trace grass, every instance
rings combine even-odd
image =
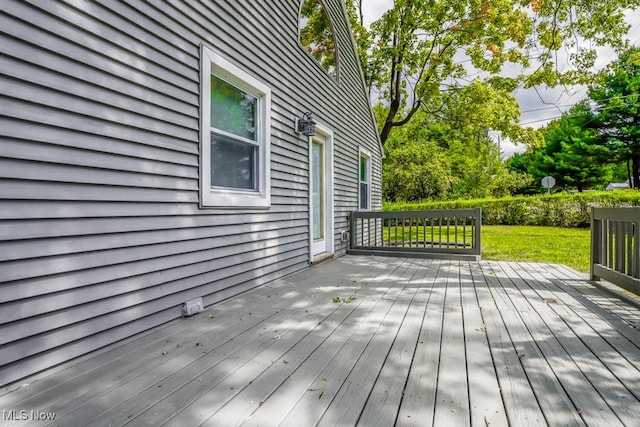
[[[590,229],[565,228],[536,226],[488,226],[482,225],[482,258],[486,260],[536,262],[564,264],[582,272],[589,272],[590,244]]]
[[[482,225],[482,258],[487,260],[534,262],[564,264],[582,272],[589,272],[590,250],[590,230],[582,228],[566,228],[546,226],[514,226]],[[470,244],[473,240],[470,226],[465,229],[459,228],[455,231],[453,227],[448,229],[448,235],[446,228],[441,229],[412,225],[414,226],[383,227],[383,238],[385,242],[405,242],[409,241],[421,247],[426,240],[428,246],[432,241],[437,246],[438,242],[447,243]]]
[[[473,239],[471,226],[464,227],[460,226],[457,230],[452,227],[448,229],[444,228],[440,229],[436,226],[432,227],[430,225],[420,226],[415,225],[402,227],[403,226],[394,227],[393,225],[389,227],[385,226],[382,231],[384,242],[390,242],[407,241],[434,242],[435,245],[440,241],[444,243],[448,242],[461,244],[466,243],[470,244]]]

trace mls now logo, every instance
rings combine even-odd
[[[2,410],[2,421],[38,421],[42,420],[47,421],[53,421],[56,416],[55,412],[45,412],[33,410],[28,411],[26,410]]]
[[[25,410],[15,411],[17,410],[3,410],[2,413],[2,420],[7,421],[20,421],[20,420],[24,421],[29,420],[29,412]]]

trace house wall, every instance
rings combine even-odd
[[[0,264],[0,385],[7,384],[179,317],[183,301],[202,296],[207,305],[309,266],[308,141],[293,132],[293,120],[306,110],[334,132],[335,195],[334,200],[336,256],[346,252],[339,233],[347,227],[346,214],[357,207],[358,145],[373,153],[373,207],[380,207],[380,152],[341,0],[324,1],[334,20],[339,49],[339,79],[331,78],[297,43],[299,0],[182,2],[178,1],[3,1],[0,16]],[[203,42],[270,86],[272,93],[271,126],[271,209],[235,212],[199,208],[199,46]]]

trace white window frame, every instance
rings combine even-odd
[[[270,139],[271,91],[269,87],[223,57],[219,53],[201,44],[200,109],[200,203],[202,207],[229,208],[269,208],[271,204],[270,183]],[[211,183],[211,94],[211,78],[212,74],[243,91],[257,98],[256,125],[256,146],[258,146],[258,159],[255,174],[257,178],[257,190],[248,190],[213,187]]]
[[[357,205],[359,210],[363,211],[367,211],[371,210],[371,192],[372,188],[371,183],[371,161],[372,157],[370,152],[363,147],[359,147],[358,153],[357,164],[358,197]],[[367,162],[366,173],[366,182],[368,186],[367,203],[367,207],[363,208],[361,205],[361,183],[363,182],[360,178],[360,163],[362,158],[365,158]]]

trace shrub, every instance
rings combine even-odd
[[[442,209],[459,209],[481,207],[483,211],[483,223],[489,225],[524,225],[570,227],[589,227],[591,206],[607,207],[640,206],[640,191],[634,190],[619,190],[578,193],[573,194],[565,193],[559,193],[552,195],[523,196],[495,199],[455,200],[451,201],[433,202],[406,203],[400,202],[383,204],[384,211]]]

